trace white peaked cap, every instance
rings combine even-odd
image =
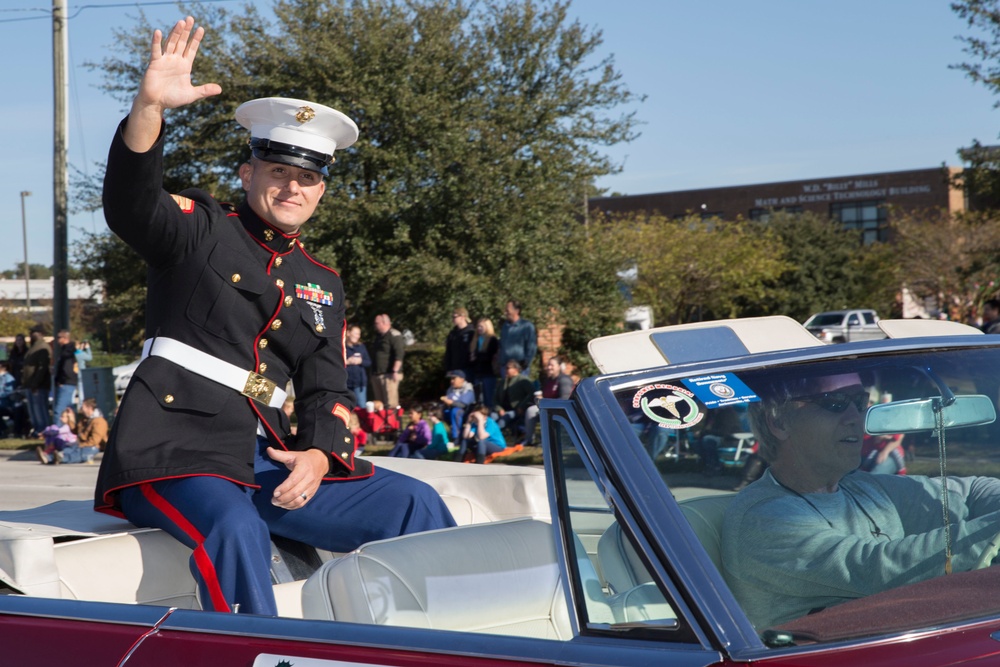
[[[267,161],[295,164],[326,173],[326,166],[332,162],[334,151],[354,144],[359,134],[358,127],[348,116],[332,108],[316,103],[290,98],[271,97],[251,100],[238,107],[235,113],[236,120],[244,127],[250,130],[252,147],[256,156]]]

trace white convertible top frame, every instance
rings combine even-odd
[[[611,335],[591,340],[588,347],[590,355],[601,372],[605,374],[641,370],[667,365],[727,358],[752,354],[817,347],[825,345],[797,321],[785,316],[761,317],[701,322],[675,325]],[[917,337],[967,335],[982,334],[976,328],[956,322],[936,320],[880,320],[877,325],[892,339]]]

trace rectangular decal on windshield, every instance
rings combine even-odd
[[[709,409],[725,406],[755,402],[760,400],[758,396],[734,374],[728,373],[715,374],[695,377],[682,380],[683,384]]]

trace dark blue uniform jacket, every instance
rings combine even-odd
[[[330,479],[348,479],[372,475],[372,464],[354,456],[354,441],[347,424],[354,400],[347,389],[344,353],[344,291],[339,275],[307,254],[297,234],[288,236],[259,218],[245,203],[238,208],[217,202],[204,191],[192,189],[172,196],[162,189],[162,137],[148,153],[132,153],[122,138],[123,121],[111,146],[104,185],[104,212],[110,228],[142,256],[148,266],[146,337],[166,336],[272,380],[281,389],[292,379],[298,434],[290,437],[288,419],[279,407],[271,408],[160,357],[148,357],[137,369],[119,407],[99,473],[95,501],[96,509],[118,514],[117,491],[128,485],[183,476],[213,475],[254,487],[253,458],[259,421],[272,445],[294,450],[318,448],[331,455]]]

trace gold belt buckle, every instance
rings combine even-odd
[[[276,384],[265,377],[254,372],[249,372],[245,386],[241,394],[265,405],[269,405],[276,386]]]

